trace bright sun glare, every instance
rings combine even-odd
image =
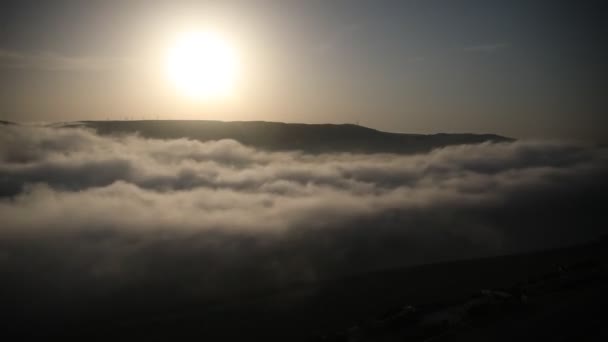
[[[235,85],[238,69],[238,62],[235,50],[227,41],[220,36],[210,32],[187,32],[178,37],[169,50],[167,58],[167,69],[169,77],[182,94],[197,99],[207,99],[224,97],[231,94]]]

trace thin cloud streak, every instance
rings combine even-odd
[[[507,43],[492,43],[490,44],[483,44],[464,47],[464,50],[468,52],[487,53],[491,53],[506,49],[511,47],[511,44]]]
[[[107,58],[87,56],[67,56],[52,52],[29,53],[12,50],[0,50],[0,68],[9,69],[24,69],[54,71],[100,71],[118,68],[129,62],[127,58]]]

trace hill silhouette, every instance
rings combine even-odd
[[[145,120],[143,121],[86,121],[63,124],[68,127],[85,127],[94,129],[100,134],[114,134],[137,133],[146,138],[168,139],[185,138],[206,141],[225,139],[234,139],[245,145],[274,151],[287,150],[299,150],[311,153],[336,152],[369,153],[408,153],[425,152],[437,148],[452,145],[510,141],[514,139],[492,134],[447,134],[443,133],[430,135],[416,134],[388,133],[365,127],[351,124],[303,124],[256,121],[236,121],[232,122],[197,120]]]

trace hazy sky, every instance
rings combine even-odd
[[[405,1],[31,1],[3,1],[0,10],[0,119],[20,121],[56,121],[86,119],[159,118],[172,119],[264,120],[313,123],[328,122],[334,123],[357,122],[377,129],[417,133],[446,132],[489,132],[518,137],[562,138],[607,141],[606,95],[608,70],[608,8],[604,1]],[[239,78],[231,98],[215,101],[198,101],[182,96],[167,79],[164,60],[174,36],[197,26],[219,32],[236,49],[240,64]]]

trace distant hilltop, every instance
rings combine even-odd
[[[365,153],[408,153],[425,152],[436,148],[454,145],[513,141],[513,139],[493,134],[414,134],[390,133],[352,124],[303,124],[256,121],[235,121],[231,122],[194,120],[145,120],[141,121],[85,121],[59,124],[54,127],[84,127],[94,129],[100,134],[105,135],[133,133],[137,132],[140,136],[148,138],[165,139],[187,138],[202,141],[208,141],[224,139],[232,139],[249,146],[273,151],[290,150],[298,150],[311,153],[338,152]]]

